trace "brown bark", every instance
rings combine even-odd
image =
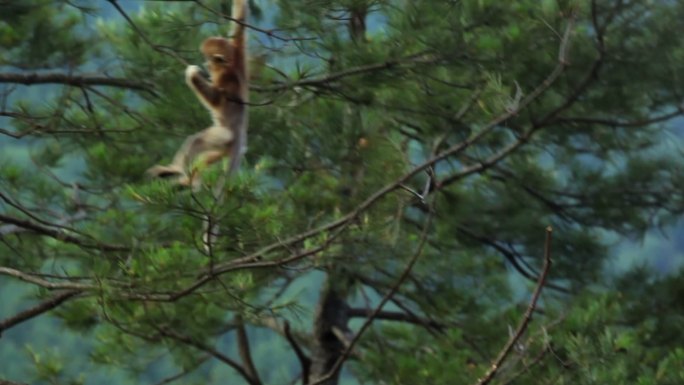
[[[340,330],[346,333],[350,332],[348,327],[349,315],[348,313],[349,307],[342,293],[347,292],[332,284],[330,275],[328,281],[323,290],[315,316],[314,327],[314,342],[311,354],[311,362],[309,383],[314,382],[318,379],[328,375],[330,371],[340,357],[345,348],[344,342],[339,339],[335,332],[335,329]],[[337,385],[339,377],[339,371],[320,384],[322,385]]]

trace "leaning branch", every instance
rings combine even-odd
[[[477,385],[486,385],[492,381],[503,363],[526,330],[529,324],[541,293],[546,281],[551,265],[551,245],[552,229],[549,225],[546,229],[546,237],[544,251],[544,264],[538,282],[526,311],[515,332],[499,353],[489,369],[482,378],[478,380]]]

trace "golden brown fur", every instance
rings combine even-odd
[[[212,82],[207,81],[201,74],[198,66],[191,65],[186,68],[185,74],[186,82],[209,111],[213,121],[212,126],[188,137],[175,155],[170,165],[164,166],[158,165],[148,169],[148,174],[158,177],[178,176],[178,184],[196,186],[199,182],[198,174],[201,169],[221,159],[225,156],[230,156],[230,173],[236,171],[239,167],[241,157],[246,148],[246,138],[248,90],[248,79],[246,57],[246,32],[243,23],[246,17],[246,0],[234,0],[233,17],[239,21],[233,31],[231,39],[220,37],[209,37],[200,45],[200,50],[207,61],[207,67]]]

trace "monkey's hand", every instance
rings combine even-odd
[[[200,73],[201,71],[199,66],[195,65],[189,65],[186,67],[185,74],[186,81],[188,84],[192,84],[192,79],[196,76],[201,76]]]

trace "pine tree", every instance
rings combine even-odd
[[[679,328],[683,306],[681,275],[658,280],[643,270],[615,278],[610,246],[618,240],[643,236],[649,229],[669,227],[684,210],[684,172],[675,127],[684,112],[680,78],[684,75],[684,42],[675,32],[684,29],[684,3],[663,0],[521,1],[404,1],[343,0],[252,2],[249,24],[252,81],[248,151],[239,173],[222,184],[222,166],[206,170],[198,192],[144,177],[146,168],[169,159],[184,137],[209,125],[210,117],[183,82],[184,67],[202,61],[197,48],[204,37],[226,34],[231,26],[228,1],[145,2],[140,10],[126,2],[0,1],[0,162],[0,271],[3,301],[16,304],[0,315],[0,358],[8,345],[17,366],[0,369],[0,378],[23,383],[144,383],[318,384],[391,383],[399,384],[556,383],[682,383],[684,352]],[[215,241],[203,242],[207,219],[219,229]],[[33,348],[50,338],[66,343],[50,351]],[[34,323],[53,335],[29,334],[25,328]],[[65,342],[69,331],[82,333],[80,345]],[[61,322],[33,319],[49,312]],[[116,370],[114,378],[103,377],[102,367]],[[212,190],[223,185],[221,200]]]

